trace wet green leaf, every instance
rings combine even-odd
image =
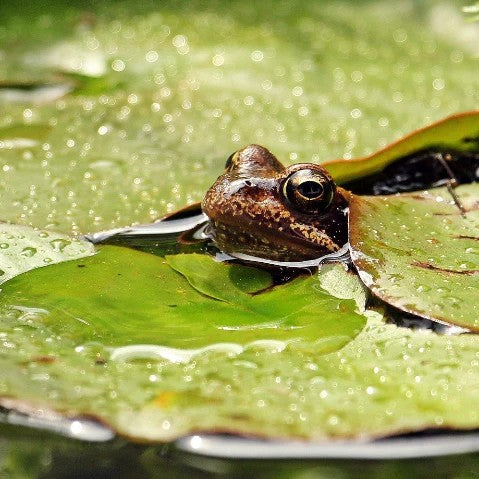
[[[4,305],[12,305],[14,310],[42,309],[41,324],[54,329],[78,342],[98,341],[107,346],[145,343],[171,347],[208,347],[217,343],[237,343],[242,345],[255,340],[275,340],[284,341],[281,347],[300,341],[310,344],[320,343],[324,338],[338,339],[335,344],[343,345],[358,334],[366,319],[355,311],[355,302],[333,297],[321,289],[315,276],[303,277],[261,294],[251,295],[245,292],[261,289],[272,284],[268,274],[254,269],[217,263],[212,258],[196,254],[169,258],[169,262],[188,277],[188,281],[166,264],[163,258],[125,248],[107,246],[94,256],[41,269],[18,277],[5,284],[1,298]]]
[[[271,285],[269,274],[251,268],[217,263],[211,258],[194,254],[168,258],[182,274],[169,267],[161,257],[120,247],[105,246],[96,255],[35,270],[18,276],[4,284],[0,298],[0,323],[3,331],[4,347],[11,340],[24,359],[19,362],[16,353],[0,356],[4,360],[33,367],[30,379],[16,381],[14,370],[3,369],[2,395],[8,396],[7,403],[14,407],[16,398],[42,402],[47,407],[65,409],[81,414],[93,414],[106,420],[122,432],[137,437],[164,439],[186,432],[202,429],[195,412],[190,418],[179,411],[170,418],[183,424],[176,432],[164,434],[154,426],[148,433],[142,424],[130,430],[124,422],[132,410],[113,400],[108,407],[92,405],[85,409],[86,394],[101,396],[106,393],[104,380],[115,380],[110,371],[89,369],[88,380],[80,395],[74,394],[68,399],[47,401],[34,387],[24,397],[26,384],[42,376],[42,389],[75,390],[78,377],[54,373],[43,376],[36,368],[61,362],[66,372],[71,365],[76,365],[79,357],[95,355],[97,360],[114,362],[110,368],[123,370],[129,377],[125,364],[159,359],[172,375],[183,377],[186,363],[195,368],[195,361],[207,361],[195,371],[195,375],[213,375],[206,358],[228,360],[246,353],[274,357],[283,351],[320,356],[343,347],[359,333],[367,319],[355,311],[357,307],[353,300],[336,298],[322,289],[316,276],[301,277],[286,284],[255,295],[246,293]],[[130,394],[140,399],[141,418],[156,404],[168,403],[177,393],[164,392],[156,399],[151,398],[151,383],[140,385],[132,378]],[[230,410],[227,404],[212,406],[208,415],[221,427],[231,427],[224,414],[234,415],[237,405],[232,403]],[[246,432],[257,427],[257,419],[251,417],[240,430]],[[250,395],[252,386],[246,386],[237,398]],[[215,367],[219,379],[225,374],[229,375],[229,366],[223,371]],[[356,286],[351,285],[349,297],[356,297]],[[337,268],[336,275],[348,275],[342,268]],[[41,353],[37,348],[48,345]],[[344,288],[341,296],[349,296]],[[105,378],[100,382],[97,373]]]
[[[366,438],[439,427],[474,428],[479,426],[476,388],[479,378],[477,365],[478,335],[441,336],[429,331],[413,331],[372,320],[359,336],[339,351],[324,355],[310,349],[290,348],[279,350],[258,344],[236,349],[209,349],[195,355],[150,346],[111,349],[97,342],[79,343],[67,335],[59,334],[61,326],[53,323],[35,327],[41,320],[39,314],[26,317],[7,315],[2,306],[2,340],[0,344],[2,375],[0,404],[34,410],[40,407],[45,415],[49,409],[63,411],[70,416],[89,414],[99,417],[125,435],[141,440],[164,441],[197,431],[224,431],[274,438],[328,439],[349,437]]]
[[[270,275],[265,271],[254,268],[238,265],[224,265],[220,267],[211,260],[211,258],[205,255],[193,254],[187,255],[181,254],[166,257],[167,264],[186,277],[191,286],[192,286],[200,292],[210,297],[228,302],[239,302],[242,300],[247,300],[251,297],[247,293],[254,293],[272,286],[272,280]]]
[[[4,282],[13,277],[26,271],[56,263],[75,259],[94,254],[94,248],[92,244],[86,241],[71,238],[63,234],[42,230],[37,230],[24,226],[2,223],[0,227],[0,283]]]
[[[15,2],[2,2],[0,78],[11,86],[26,81],[38,86],[58,82],[57,71],[76,73],[77,91],[41,91],[42,95],[1,95],[1,127],[8,135],[1,150],[2,219],[78,233],[146,222],[187,203],[200,200],[232,151],[247,143],[262,143],[288,163],[365,155],[423,125],[477,104],[477,34],[464,41],[464,20],[454,2],[303,2],[261,2],[252,7],[246,2],[161,2],[147,0],[132,6],[130,2],[89,2],[88,7],[72,2],[25,2],[20,13]],[[326,438],[346,435],[362,437],[434,426],[477,427],[477,349],[477,337],[446,338],[370,322],[368,329],[338,353],[322,354],[342,345],[351,338],[348,320],[340,336],[327,336],[310,350],[251,347],[232,355],[218,350],[207,351],[182,364],[173,362],[165,349],[123,349],[135,342],[161,339],[188,349],[188,338],[204,334],[203,325],[226,339],[234,332],[216,329],[227,309],[248,325],[244,310],[255,307],[253,323],[269,311],[258,297],[238,294],[249,306],[204,298],[180,275],[159,260],[105,250],[80,267],[80,262],[45,268],[6,282],[12,302],[0,311],[0,395],[32,411],[54,409],[70,414],[98,414],[125,434],[142,439],[167,440],[193,430],[229,430],[274,437]],[[179,297],[184,314],[191,305],[188,327],[172,341],[158,324],[177,318],[171,311],[180,306],[161,306],[158,296]],[[286,296],[280,287],[266,294],[285,312],[290,297],[298,298],[317,280],[306,277],[292,284]],[[357,281],[336,271],[321,278],[322,287],[349,298],[343,284],[351,281],[357,294],[362,290]],[[311,334],[339,334],[329,317],[310,328]],[[21,138],[29,142],[12,142],[11,125],[19,125]],[[194,276],[181,268],[195,286],[205,288],[204,278]],[[59,100],[37,103],[46,93],[58,95]],[[303,315],[313,317],[322,305],[314,304]],[[107,320],[110,313],[121,314],[117,325]],[[80,321],[91,314],[94,328]],[[209,283],[205,292],[222,295]],[[104,275],[81,274],[82,268]],[[12,285],[24,287],[21,297]],[[159,282],[162,288],[144,285]]]
[[[479,151],[479,110],[466,113],[454,115],[429,126],[418,130],[381,150],[367,157],[350,160],[337,160],[325,162],[325,166],[338,184],[376,173],[394,161],[418,151],[436,147],[454,149],[460,151]]]
[[[470,386],[479,380],[478,368],[471,368],[479,346],[477,336],[440,336],[429,331],[413,331],[386,324],[369,314],[369,325],[351,342],[366,319],[353,311],[364,308],[365,296],[358,279],[338,265],[324,267],[318,277],[309,276],[255,295],[245,293],[269,285],[268,275],[249,268],[225,265],[196,254],[168,257],[180,274],[157,256],[108,245],[96,255],[31,271],[16,277],[3,285],[0,307],[0,329],[1,405],[27,410],[56,410],[72,416],[88,414],[101,418],[122,434],[141,440],[166,441],[196,431],[225,431],[269,437],[320,439],[335,437],[374,437],[432,427],[472,428],[479,426],[475,389]],[[474,197],[460,192],[465,204],[470,207]],[[247,269],[249,278],[247,287],[240,281]],[[217,277],[222,289],[208,280]],[[219,301],[209,297],[225,295]]]
[[[350,241],[354,263],[364,283],[377,295],[389,303],[405,311],[439,321],[479,331],[479,306],[476,299],[479,285],[479,183],[457,187],[457,192],[467,212],[464,218],[445,187],[427,192],[386,197],[355,197],[350,206]]]

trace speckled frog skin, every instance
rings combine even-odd
[[[336,186],[327,171],[315,164],[296,164],[286,168],[267,149],[257,145],[250,145],[228,157],[224,172],[207,192],[202,204],[203,211],[210,219],[212,235],[220,249],[228,253],[241,253],[278,261],[300,261],[316,258],[338,250],[348,241],[347,208],[351,194],[347,191]]]

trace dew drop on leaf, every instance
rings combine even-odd
[[[37,249],[33,247],[24,247],[20,253],[21,255],[26,257],[30,257],[34,256],[37,252]]]

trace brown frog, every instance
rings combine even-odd
[[[231,254],[240,253],[278,261],[301,261],[316,258],[339,250],[348,242],[347,209],[351,193],[337,186],[324,168],[315,164],[296,164],[286,168],[265,148],[258,145],[250,145],[229,156],[225,166],[225,171],[207,192],[202,204],[203,212],[209,217],[212,236],[221,250]]]

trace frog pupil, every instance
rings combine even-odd
[[[315,181],[304,181],[297,187],[300,194],[304,197],[310,199],[315,199],[321,196],[324,190],[322,185]]]

